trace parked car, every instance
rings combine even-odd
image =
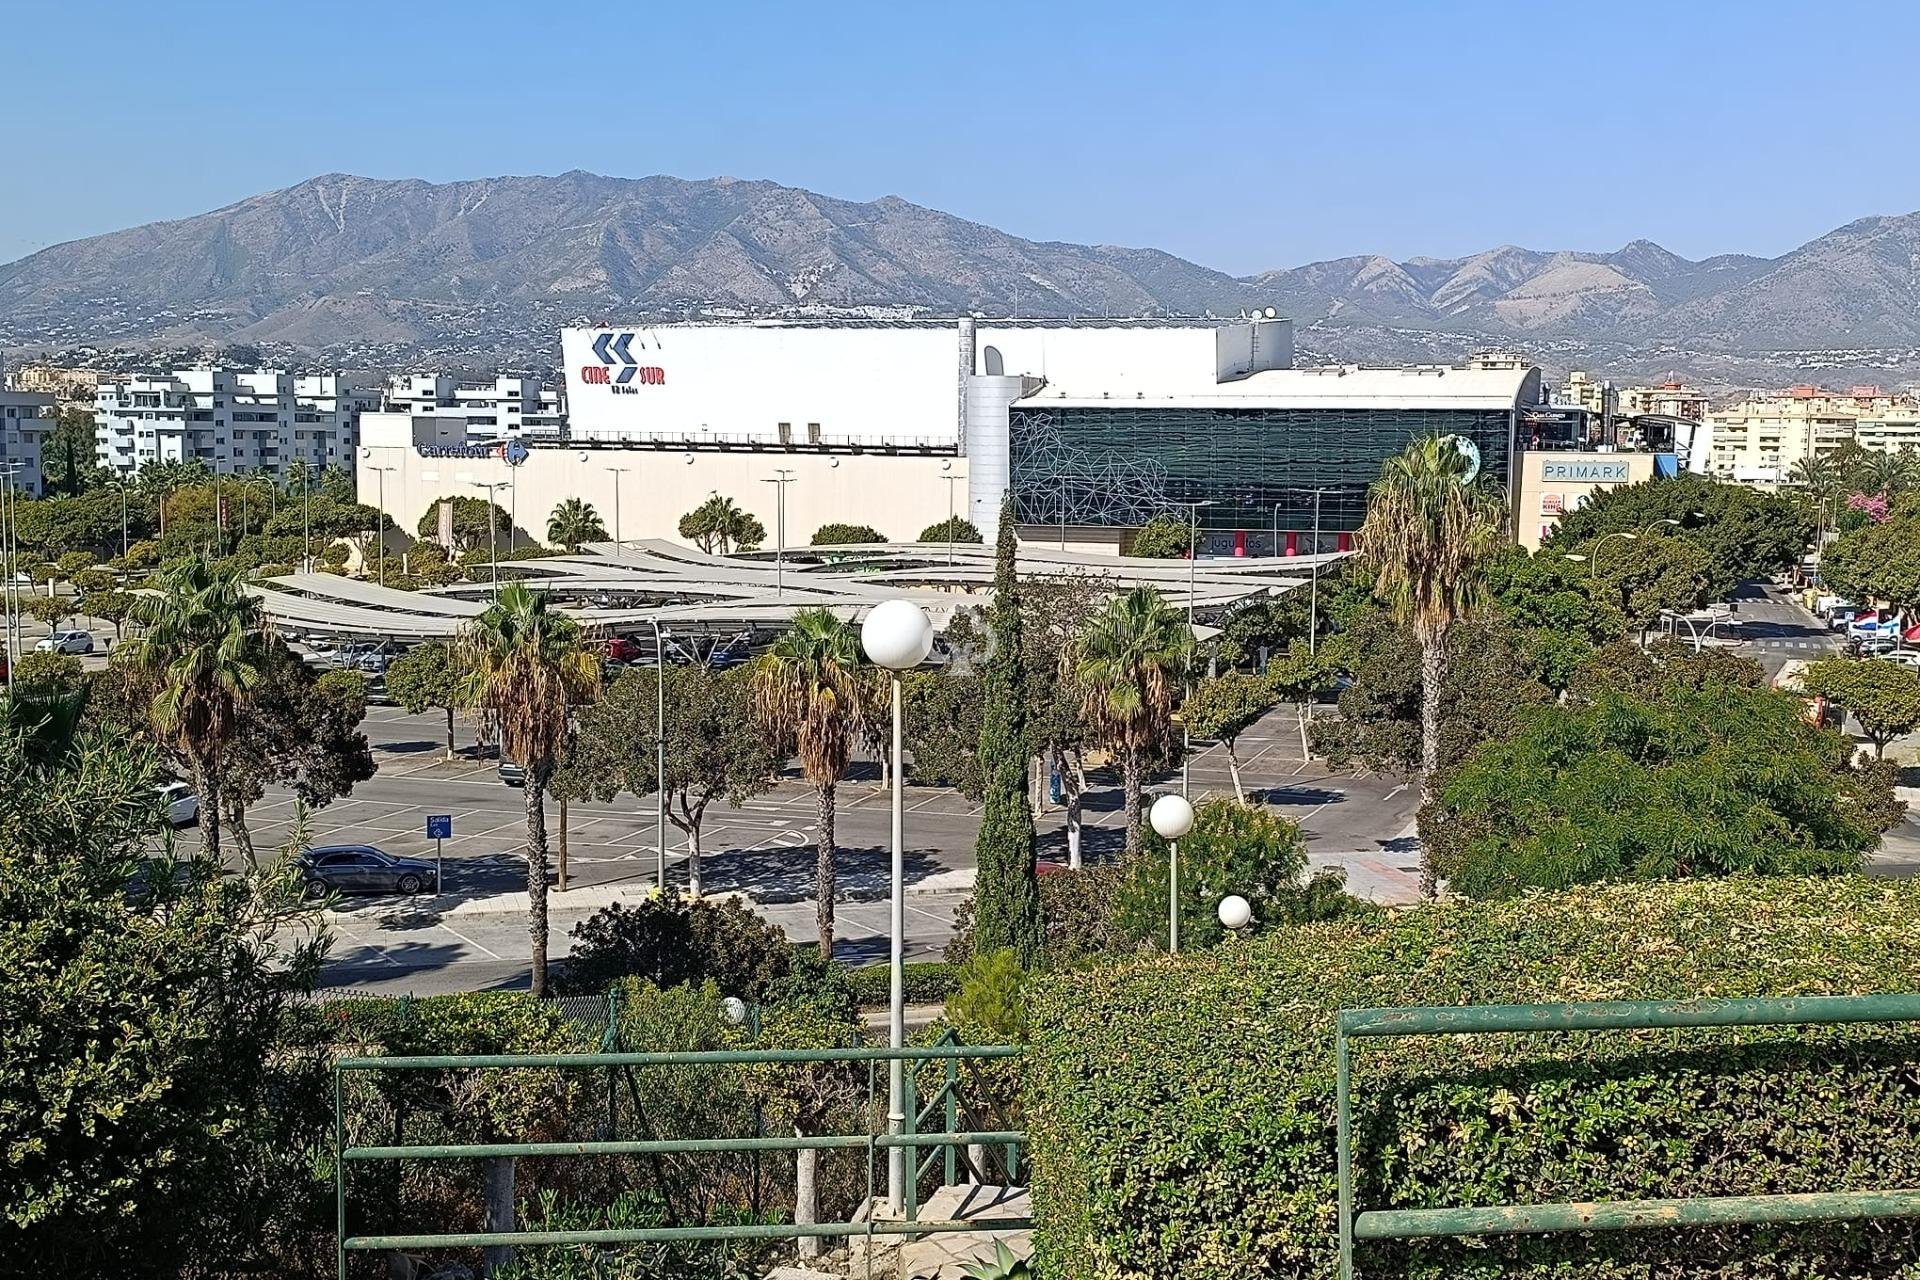
[[[1859,610],[1848,608],[1834,610],[1826,616],[1829,629],[1844,631],[1852,622]]]
[[[526,779],[526,770],[522,764],[502,758],[497,767],[497,774],[501,782],[511,787],[524,787]]]
[[[299,860],[305,894],[310,898],[320,898],[330,891],[417,894],[434,882],[434,866],[431,862],[392,855],[374,845],[315,846]]]
[[[1849,647],[1855,655],[1864,658],[1882,657],[1893,653],[1898,647],[1899,641],[1892,637],[1870,637],[1856,637],[1851,641]]]
[[[1876,655],[1879,660],[1893,661],[1920,671],[1920,649],[1906,648],[1901,648]]]
[[[156,791],[164,807],[165,819],[170,826],[177,827],[195,824],[199,818],[199,799],[189,785],[183,782],[173,782],[156,787]]]
[[[35,652],[86,655],[94,652],[94,641],[89,631],[82,630],[55,631],[35,644]]]

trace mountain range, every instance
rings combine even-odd
[[[1268,305],[1295,317],[1303,356],[1342,359],[1453,358],[1475,344],[1519,345],[1552,364],[1684,369],[1709,379],[1844,367],[1900,373],[1920,364],[1920,213],[1860,219],[1774,259],[1729,254],[1694,262],[1643,239],[1608,254],[1499,247],[1461,259],[1349,257],[1235,278],[1154,249],[1030,241],[895,197],[851,202],[761,180],[617,179],[576,171],[553,177],[507,177],[439,184],[329,174],[204,214],[60,244],[0,268],[0,348],[245,343],[353,363],[421,359],[551,361],[558,326],[569,321],[753,314],[1231,315]]]

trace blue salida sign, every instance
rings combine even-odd
[[[452,837],[452,815],[427,815],[426,820],[426,837],[430,839],[446,839]]]

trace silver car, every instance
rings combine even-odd
[[[86,655],[94,652],[94,641],[89,631],[81,630],[64,630],[54,632],[38,641],[35,646],[35,652]]]

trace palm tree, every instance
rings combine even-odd
[[[792,623],[757,664],[753,674],[754,700],[760,716],[782,743],[791,747],[816,794],[816,915],[821,956],[831,958],[834,935],[836,785],[847,764],[860,726],[866,718],[858,636],[848,623],[822,608],[797,611]]]
[[[1072,674],[1080,689],[1085,716],[1095,736],[1117,755],[1121,763],[1126,824],[1126,851],[1129,856],[1139,852],[1143,772],[1148,756],[1161,752],[1170,740],[1175,686],[1191,652],[1192,637],[1184,617],[1153,587],[1142,585],[1112,600],[1090,620],[1069,651]]]
[[[1885,497],[1890,501],[1899,496],[1913,481],[1915,468],[1915,456],[1909,447],[1898,452],[1876,452],[1866,461],[1863,471],[1866,491]]]
[[[133,644],[134,667],[159,681],[148,712],[157,733],[186,760],[199,801],[206,853],[217,861],[220,854],[220,754],[236,730],[240,705],[259,684],[267,639],[259,600],[243,590],[238,569],[218,570],[198,553],[172,565],[154,577],[155,593],[138,596],[132,615],[146,630]]]
[[[606,540],[607,532],[601,517],[593,506],[576,497],[564,500],[554,508],[547,526],[547,539],[549,543],[560,545],[570,552],[576,552],[582,543]]]
[[[1371,489],[1367,514],[1358,535],[1358,549],[1377,571],[1377,590],[1389,600],[1400,622],[1410,628],[1421,647],[1422,697],[1422,801],[1432,801],[1437,780],[1440,707],[1446,667],[1445,641],[1452,625],[1473,607],[1480,593],[1484,560],[1499,544],[1505,509],[1497,494],[1473,485],[1469,459],[1450,436],[1419,439],[1387,462]],[[1437,878],[1430,852],[1422,843],[1421,893],[1430,898],[1437,894]]]
[[[497,601],[470,624],[461,641],[467,678],[466,702],[491,714],[503,755],[523,766],[533,994],[544,995],[546,985],[548,928],[547,907],[548,862],[544,804],[547,787],[567,736],[573,709],[591,701],[599,686],[598,658],[582,646],[577,622],[550,609],[547,596],[516,582],[502,586]]]
[[[1824,531],[1833,513],[1833,508],[1845,487],[1845,475],[1841,466],[1832,455],[1818,455],[1795,461],[1790,478],[1803,487],[1811,500],[1819,529]]]

